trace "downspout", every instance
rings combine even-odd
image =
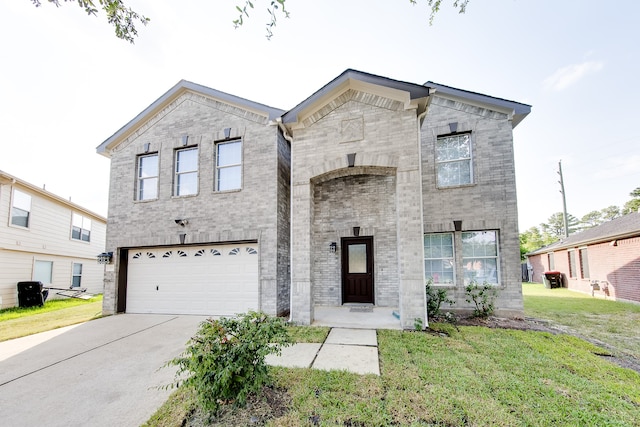
[[[431,98],[431,90],[429,87],[429,95],[426,102],[424,111],[418,115],[417,120],[418,167],[420,183],[420,214],[421,222],[420,220],[421,236],[424,236],[424,212],[423,193],[422,182],[423,178],[422,159],[421,127],[422,122],[428,111]],[[424,306],[425,321],[424,328],[428,327],[429,318],[428,320],[426,302],[426,295],[425,293]],[[422,262],[422,277],[425,278],[424,262]],[[423,261],[424,259],[424,244],[423,246]]]
[[[293,212],[293,139],[282,122],[282,117],[277,117],[276,122],[284,137],[290,143],[290,155],[291,159],[290,164],[290,214],[289,221],[290,229],[289,252],[289,266],[290,304],[289,302],[290,312],[288,322],[291,323],[293,319],[293,282],[292,278],[293,274],[292,262],[293,256],[292,246],[293,238],[293,225],[292,227]]]

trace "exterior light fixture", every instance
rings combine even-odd
[[[186,233],[181,233],[180,235],[179,233],[180,244],[182,244],[182,246],[185,242],[186,237]]]
[[[329,246],[330,252],[331,253],[336,253],[337,249],[337,243],[335,242],[331,242]]]
[[[354,237],[359,237],[360,232],[360,228],[359,226],[355,226],[354,228],[353,226],[353,233]]]
[[[453,221],[454,225],[454,230],[457,231],[462,231],[462,220],[455,220]]]
[[[103,252],[97,256],[97,260],[98,264],[104,265],[107,264],[111,264],[113,257],[113,252]]]

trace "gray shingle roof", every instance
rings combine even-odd
[[[566,238],[560,241],[544,247],[532,252],[526,255],[535,255],[552,251],[584,245],[609,241],[636,236],[640,236],[640,213],[631,213],[578,233],[573,234]]]

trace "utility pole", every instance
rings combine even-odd
[[[569,234],[568,224],[568,220],[566,202],[566,198],[563,179],[561,159],[558,164],[558,169],[557,173],[559,174],[560,178],[558,182],[561,188],[560,193],[562,194],[563,208],[564,235],[565,238],[567,238]]]

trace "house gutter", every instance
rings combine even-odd
[[[290,168],[290,215],[289,219],[290,225],[289,258],[290,292],[290,303],[289,301],[290,313],[288,321],[290,324],[293,319],[293,282],[292,278],[293,274],[292,262],[293,256],[292,244],[293,240],[293,228],[292,224],[293,214],[293,152],[292,148],[293,142],[293,138],[289,134],[287,129],[282,122],[282,117],[279,117],[275,120],[284,137],[290,144],[290,153],[291,157]]]

